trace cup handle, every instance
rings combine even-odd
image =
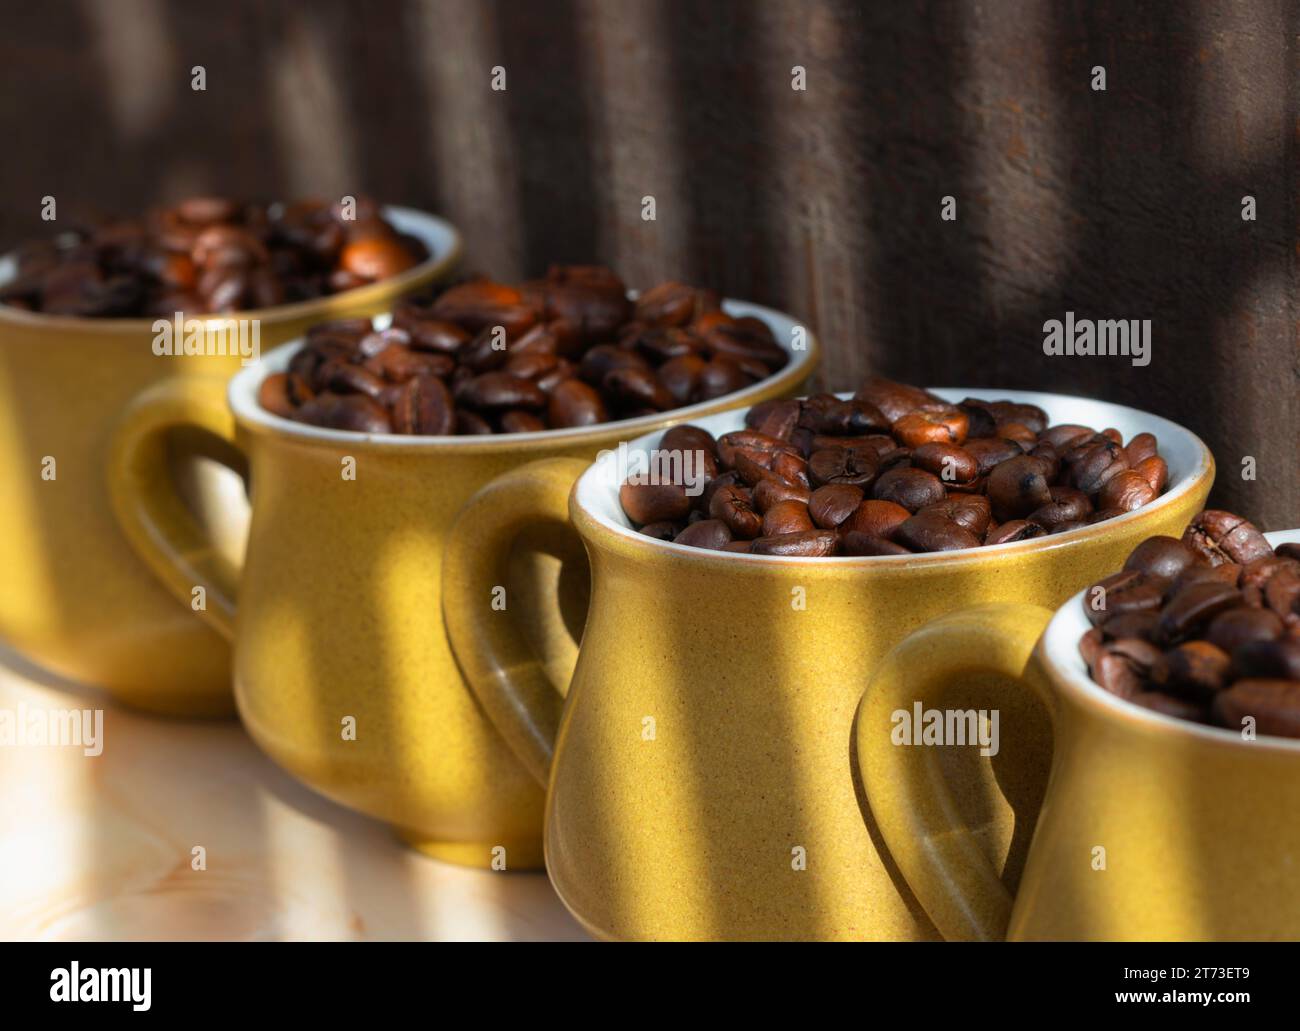
[[[227,640],[232,639],[239,570],[221,556],[179,496],[167,466],[167,432],[187,426],[207,432],[235,448],[235,422],[226,402],[226,380],[214,377],[166,380],[139,394],[126,409],[110,440],[107,474],[109,495],[119,526],[135,551],[165,586],[183,604],[193,608],[193,589],[204,587],[206,604],[194,611]]]
[[[590,463],[570,458],[553,458],[536,461],[501,475],[481,489],[461,510],[450,532],[443,561],[443,618],[453,652],[467,683],[517,758],[544,787],[547,782],[563,705],[562,685],[553,684],[535,653],[511,621],[508,611],[492,606],[494,589],[506,582],[508,557],[514,540],[523,529],[547,520],[568,525],[568,496],[574,484]]]
[[[1053,613],[1044,608],[1023,603],[978,606],[931,621],[888,653],[870,680],[855,718],[855,731],[859,769],[870,808],[892,858],[932,921],[946,940],[1004,940],[1014,900],[959,812],[933,749],[897,746],[891,739],[894,712],[909,711],[932,687],[973,671],[996,672],[1018,680],[1035,690],[1056,723],[1054,695],[1034,649]]]

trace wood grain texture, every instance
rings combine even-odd
[[[1213,503],[1242,510],[1270,529],[1300,525],[1300,314],[1297,310],[1298,3],[1281,0],[1149,4],[1124,0],[899,4],[765,0],[451,0],[294,5],[235,0],[216,9],[157,0],[11,6],[0,46],[0,105],[9,151],[0,169],[0,237],[10,242],[39,229],[40,197],[55,195],[63,218],[80,209],[125,210],[196,188],[252,195],[367,193],[444,212],[467,231],[471,264],[504,277],[535,273],[553,261],[609,260],[636,286],[670,275],[710,282],[729,293],[785,308],[819,328],[828,350],[820,385],[849,389],[870,369],[919,382],[1047,389],[1090,394],[1151,409],[1201,433],[1221,463]],[[1085,317],[1152,319],[1153,363],[1043,356],[1042,323],[1069,310]],[[207,68],[207,92],[188,88],[193,65]],[[1241,220],[1242,196],[1256,197],[1258,221]],[[940,220],[941,198],[957,199],[957,221]],[[791,90],[792,66],[806,68],[807,91]],[[493,66],[506,68],[507,90],[489,89]],[[1095,65],[1106,67],[1107,91],[1090,88]],[[656,198],[656,221],[641,220],[642,197]],[[1258,463],[1255,481],[1241,478],[1244,456]]]

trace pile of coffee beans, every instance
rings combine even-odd
[[[55,315],[106,318],[168,316],[178,312],[194,315],[256,309],[316,298],[391,277],[429,258],[420,240],[397,231],[382,217],[377,203],[361,197],[346,207],[313,201],[279,204],[248,203],[219,197],[192,197],[137,219],[116,219],[65,233],[56,239],[30,242],[16,248],[17,276],[0,288],[0,303]]]
[[[1144,708],[1192,721],[1243,730],[1245,717],[1253,717],[1256,733],[1300,738],[1300,544],[1284,544],[1272,549],[1260,531],[1244,518],[1224,511],[1206,510],[1193,521],[1181,539],[1159,536],[1146,539],[1129,556],[1123,569],[1085,591],[1084,607],[1092,626],[1079,645],[1093,679],[1108,691]]]
[[[390,328],[378,331],[365,319],[314,326],[284,373],[268,377],[261,386],[260,403],[275,414],[318,426],[371,433],[434,434],[493,434],[576,427],[658,413],[726,395],[767,377],[787,363],[788,356],[761,319],[725,315],[717,293],[673,282],[661,284],[632,301],[621,278],[604,267],[556,266],[544,278],[511,286],[483,279],[457,284],[428,302],[408,301],[396,308]]]
[[[850,401],[826,393],[799,400],[763,402],[748,411],[744,428],[716,438],[695,426],[674,427],[663,436],[657,454],[702,453],[706,484],[692,496],[685,484],[652,474],[621,486],[620,499],[626,515],[645,535],[716,550],[787,556],[890,555],[954,550],[1025,540],[1089,525],[1140,507],[1163,493],[1169,473],[1153,435],[1143,432],[1125,443],[1117,430],[1050,424],[1046,412],[1034,405],[969,398],[953,405],[922,389],[876,377],[868,380]]]

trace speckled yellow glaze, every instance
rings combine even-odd
[[[441,619],[444,546],[453,520],[465,501],[491,479],[541,456],[573,456],[576,475],[599,450],[679,419],[796,391],[816,365],[816,341],[806,351],[780,374],[739,394],[662,416],[563,431],[488,437],[370,437],[290,423],[257,408],[252,398],[261,375],[285,365],[288,348],[231,382],[228,406],[218,383],[164,385],[141,397],[128,413],[115,443],[115,464],[123,470],[117,508],[126,534],[174,595],[188,599],[193,585],[206,585],[209,624],[235,637],[234,678],[238,711],[252,737],[275,761],[312,788],[343,804],[394,825],[409,843],[444,860],[489,868],[496,845],[504,847],[507,870],[540,867],[543,789],[511,754],[460,677]],[[497,583],[509,589],[505,618],[515,619],[556,668],[572,667],[586,599],[586,572],[580,545],[563,526],[535,526],[519,554],[501,553]],[[253,517],[243,573],[215,552],[203,531],[179,509],[172,481],[157,452],[159,434],[174,426],[198,427],[233,443],[248,456]],[[355,718],[356,740],[344,740],[343,720]],[[355,459],[355,480],[342,478],[346,458]]]
[[[854,734],[867,793],[889,853],[935,923],[949,939],[1078,940],[1294,940],[1300,937],[1300,886],[1295,873],[1300,850],[1300,742],[1274,738],[1244,739],[1239,732],[1203,727],[1151,713],[1109,695],[1087,678],[1077,643],[1086,626],[1080,596],[1074,596],[1054,615],[1046,608],[1017,604],[982,606],[936,620],[907,639],[883,661],[864,695]],[[1004,678],[999,697],[1004,737],[1020,710],[1005,708],[1032,693],[1044,701],[1055,733],[1050,782],[1040,811],[1030,805],[1024,815],[1027,828],[1035,827],[1019,889],[1004,883],[935,770],[938,749],[902,748],[890,743],[890,713],[921,699],[927,703],[976,669]],[[1002,756],[1010,769],[1024,769],[1030,757],[1021,749]],[[1276,535],[1277,539],[1300,540],[1299,530]]]
[[[585,491],[612,511],[612,492],[591,469],[569,497],[569,512],[591,560],[591,602],[577,665],[564,702],[510,624],[482,603],[447,611],[449,632],[467,679],[518,756],[538,776],[549,776],[545,842],[548,873],[565,904],[593,933],[608,939],[928,939],[938,932],[880,848],[880,835],[865,805],[852,746],[854,713],[869,677],[887,650],[933,618],[981,602],[1021,602],[1053,607],[1092,579],[1119,566],[1137,542],[1152,534],[1180,532],[1203,503],[1213,481],[1213,462],[1198,440],[1197,472],[1180,491],[1147,510],[1071,534],[987,550],[883,559],[782,559],[731,555],[664,544],[635,533],[584,504]],[[449,548],[446,584],[461,598],[481,599],[496,574],[486,556],[502,553],[520,527],[560,516],[575,471],[570,463],[537,463],[491,484],[463,510]],[[979,842],[1017,877],[1025,843],[1013,829],[1013,812],[1038,804],[1047,763],[1046,723],[1039,711],[1036,764],[988,772],[988,763],[962,766],[962,807],[981,814]],[[1000,685],[975,677],[964,688],[983,698]]]
[[[196,716],[231,715],[229,645],[164,590],[132,553],[114,521],[104,481],[110,431],[129,399],[156,382],[230,376],[240,369],[240,357],[160,357],[152,353],[153,319],[80,319],[28,313],[0,305],[0,480],[4,485],[0,514],[0,637],[35,663],[81,681],[105,688],[123,702],[159,713]],[[392,280],[315,301],[238,315],[260,319],[260,344],[264,351],[302,334],[306,326],[328,318],[377,313],[389,309],[396,298],[446,275],[459,257],[459,241],[451,227],[439,222],[440,231],[454,243],[434,259]],[[240,528],[223,524],[230,481],[180,455],[187,448],[179,442],[171,460],[190,498],[229,549],[236,547]],[[56,480],[41,479],[44,457],[55,458]]]

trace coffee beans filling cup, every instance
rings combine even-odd
[[[1181,539],[1155,536],[1141,543],[1128,558],[1122,570],[1093,585],[1084,593],[1084,609],[1092,626],[1078,645],[1094,680],[1111,693],[1130,702],[1174,717],[1262,734],[1300,738],[1300,545],[1285,542],[1274,548],[1251,522],[1233,513],[1208,509],[1193,520]]]
[[[269,204],[212,196],[194,196],[135,218],[114,218],[20,245],[13,254],[16,271],[0,288],[0,303],[22,309],[83,318],[126,318],[186,313],[192,315],[261,309],[310,300],[392,278],[428,260],[431,252],[420,234],[396,229],[373,200],[352,198],[335,204],[314,200]]]
[[[725,313],[715,292],[674,282],[661,283],[633,300],[619,276],[603,267],[555,266],[544,278],[513,286],[480,279],[456,285],[428,303],[406,302],[382,330],[366,319],[313,327],[286,371],[265,379],[258,400],[271,412],[309,424],[363,432],[432,435],[538,432],[647,416],[727,396],[784,369],[791,358],[762,317]]]
[[[1157,498],[1168,483],[1168,469],[1154,435],[1143,430],[1126,441],[1114,427],[1100,431],[1078,424],[1049,425],[1048,414],[1036,405],[968,398],[954,405],[920,389],[873,376],[849,401],[825,393],[799,401],[770,401],[749,410],[743,428],[716,438],[696,426],[674,427],[660,443],[661,456],[695,455],[704,473],[704,488],[691,493],[686,483],[663,475],[630,479],[619,489],[623,511],[649,536],[713,550],[787,556],[890,555],[955,550],[1020,541],[1078,529],[1139,508]]]

